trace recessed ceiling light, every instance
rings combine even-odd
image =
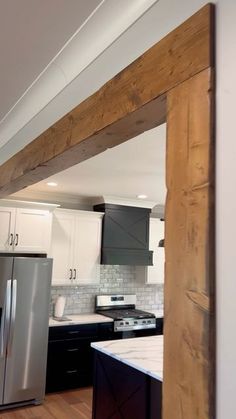
[[[55,182],[48,182],[47,185],[53,187],[57,186],[58,184]]]
[[[137,195],[137,198],[140,199],[146,199],[147,197],[148,196],[144,194],[141,194]]]

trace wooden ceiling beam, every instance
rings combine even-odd
[[[58,121],[0,167],[0,197],[6,196],[42,180],[71,166],[97,154],[153,127],[153,122],[147,116],[150,109],[157,109],[156,126],[164,120],[163,112],[165,100],[165,94],[172,88],[212,65],[212,6],[208,4],[146,52],[91,96]],[[127,127],[135,120],[135,129]]]

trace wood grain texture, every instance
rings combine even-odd
[[[143,132],[156,126],[163,123],[166,117],[166,97],[163,95],[134,112],[127,115],[116,122],[74,146],[69,145],[69,143],[59,150],[61,133],[57,132],[50,137],[44,138],[41,136],[30,144],[0,167],[0,198],[13,193],[63,170],[88,159],[104,151],[138,135]],[[91,122],[87,120],[88,125]]]
[[[195,74],[212,65],[212,6],[208,4],[146,52],[135,61],[106,84],[98,91],[83,102],[57,122],[27,146],[0,167],[0,198],[46,178],[51,175],[82,161],[139,134],[163,122],[165,115],[165,108],[161,107],[161,100],[155,104],[155,99],[163,95],[172,88]],[[149,113],[156,109],[156,120],[150,118]],[[146,106],[151,102],[150,107]]]
[[[61,393],[56,393],[49,395],[47,395],[43,404],[38,406],[31,406],[10,410],[4,412],[0,412],[0,419],[91,419],[92,415],[92,388],[84,388],[84,389],[69,391]]]
[[[164,419],[215,419],[214,410],[214,365],[215,353],[214,330],[214,213],[213,203],[214,195],[213,187],[214,173],[213,167],[214,157],[213,130],[213,107],[211,70],[207,69],[170,91],[167,100],[168,111],[167,124],[168,128],[167,139],[167,188],[165,245],[166,257],[165,280],[164,373],[164,389],[163,393]]]

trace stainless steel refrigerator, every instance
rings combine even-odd
[[[44,257],[30,257],[4,256],[0,255],[0,375],[0,408],[6,405],[32,403],[39,404],[44,397],[47,355],[48,325],[50,292],[52,267],[52,260]]]

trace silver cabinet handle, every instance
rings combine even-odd
[[[73,280],[76,280],[76,269],[73,269],[74,273]]]
[[[71,349],[67,349],[67,352],[76,352],[80,350],[77,348],[73,348]]]
[[[70,273],[69,280],[72,280],[72,269],[71,268],[69,269]]]
[[[19,242],[19,234],[16,234],[15,239],[15,246],[17,246]]]
[[[67,370],[66,372],[69,374],[77,373],[79,371],[76,369],[74,370]]]
[[[12,246],[13,244],[13,235],[11,232],[10,236],[9,245]]]
[[[12,347],[14,332],[15,325],[16,309],[17,291],[17,280],[15,279],[13,279],[12,284],[12,298],[11,311],[10,330],[10,334],[8,342],[7,355],[8,356],[10,356]]]

